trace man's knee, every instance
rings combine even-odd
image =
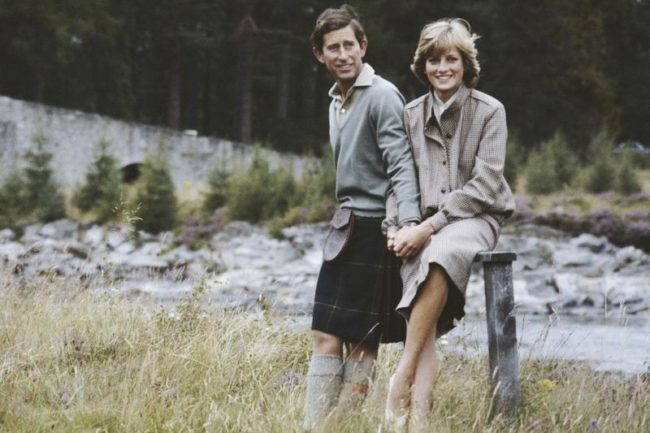
[[[323,332],[316,330],[312,330],[314,353],[323,354],[337,355],[341,356],[343,343],[342,339],[334,335]]]

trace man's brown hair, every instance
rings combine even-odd
[[[330,32],[344,28],[350,25],[354,31],[357,41],[361,44],[366,38],[365,31],[359,20],[357,13],[351,6],[344,4],[339,8],[328,8],[317,18],[315,26],[310,37],[310,41],[313,49],[322,52],[324,35]]]

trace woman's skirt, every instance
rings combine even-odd
[[[446,271],[449,286],[448,298],[437,325],[437,333],[439,337],[454,328],[454,320],[459,320],[464,316],[465,294],[474,258],[478,252],[492,250],[496,245],[500,231],[500,227],[497,221],[491,217],[487,215],[472,218],[457,220],[447,225],[430,237],[418,255],[404,260],[400,269],[404,287],[402,297],[396,310],[408,320],[413,302],[421,285],[427,277],[431,264],[436,263]]]
[[[339,337],[347,342],[373,343],[403,341],[405,337],[405,321],[395,310],[402,294],[402,285],[399,271],[400,261],[386,248],[386,240],[381,231],[381,219],[359,218],[355,217],[353,234],[344,251],[336,260],[324,262],[321,268],[316,288],[312,324],[312,328]]]

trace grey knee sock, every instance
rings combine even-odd
[[[357,358],[349,358],[344,362],[343,377],[343,387],[340,398],[341,403],[340,405],[341,409],[347,412],[355,410],[363,403],[369,391],[370,386],[374,378],[375,366],[375,360],[370,358],[359,359]]]
[[[314,354],[311,359],[309,370],[307,376],[305,415],[303,426],[305,430],[311,430],[324,420],[337,403],[341,391],[342,379],[342,357],[335,355]]]

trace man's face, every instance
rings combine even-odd
[[[322,51],[315,49],[314,54],[319,61],[325,65],[328,70],[336,80],[342,92],[346,92],[354,83],[363,68],[363,58],[365,54],[368,42],[364,39],[360,44],[357,40],[353,29],[349,25],[343,28],[329,32],[323,36],[323,46]]]

